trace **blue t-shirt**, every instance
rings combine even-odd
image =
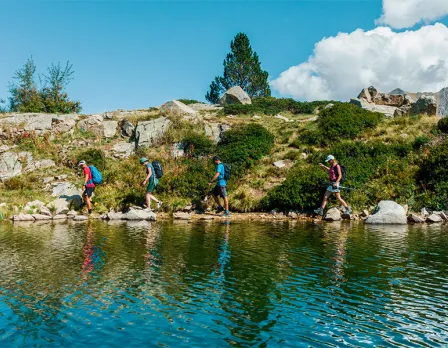
[[[220,186],[226,186],[226,181],[224,178],[225,170],[224,165],[223,163],[219,163],[216,168],[216,172],[218,172],[221,174],[218,176],[217,185]]]

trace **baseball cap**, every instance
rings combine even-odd
[[[140,159],[140,164],[142,164],[148,161],[148,159],[144,157],[143,157],[141,158]]]
[[[328,155],[325,161],[326,162],[330,162],[328,161],[333,160],[336,158],[332,155]]]
[[[83,160],[81,160],[78,164],[78,166],[84,165],[87,163]]]
[[[214,156],[213,159],[213,161],[220,161],[221,160],[219,156]]]

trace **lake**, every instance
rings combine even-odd
[[[448,225],[400,226],[366,226],[360,223],[259,222],[204,223],[164,222],[111,223],[93,221],[89,222],[11,224],[3,222],[0,226],[0,346],[135,347],[143,346],[196,347],[255,346],[259,347],[414,346],[448,346]]]

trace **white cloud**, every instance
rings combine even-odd
[[[387,25],[399,29],[411,27],[420,22],[429,23],[439,19],[448,15],[448,0],[383,0],[383,13],[380,19],[376,20],[377,24]]]
[[[415,31],[409,31],[397,33],[386,27],[379,27],[371,31],[364,31],[359,29],[351,33],[340,33],[334,37],[326,38],[316,44],[313,55],[309,57],[308,61],[292,67],[285,71],[276,79],[271,82],[272,87],[283,95],[288,95],[298,99],[311,100],[333,99],[346,100],[352,97],[356,97],[362,88],[373,85],[386,93],[395,88],[401,88],[410,92],[437,91],[444,87],[448,86],[448,29],[443,23],[429,26],[425,26]]]

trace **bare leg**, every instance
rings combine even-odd
[[[147,192],[146,193],[145,198],[146,200],[146,204],[148,209],[151,209],[151,193]]]
[[[91,198],[86,195],[85,194],[84,198],[88,211],[92,210],[92,207]]]
[[[150,193],[149,196],[149,198],[155,201],[155,202],[159,202],[159,201],[155,196]]]
[[[221,205],[221,204],[218,196],[213,195],[213,197],[215,201],[219,208]]]
[[[324,196],[323,199],[321,206],[322,209],[324,209],[327,203],[328,199],[331,196],[331,192],[330,191],[326,191]]]
[[[224,199],[225,209],[227,212],[229,209],[229,201],[227,195]]]
[[[348,207],[347,203],[343,200],[340,194],[341,193],[336,193],[336,197],[342,205],[346,208]]]

